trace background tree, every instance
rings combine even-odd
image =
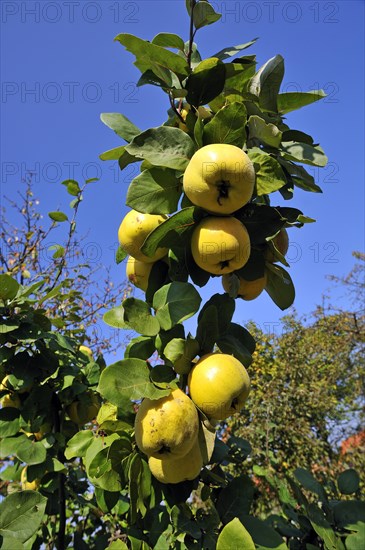
[[[278,335],[265,334],[253,325],[251,329],[257,340],[254,360],[249,370],[253,387],[248,404],[241,416],[232,418],[222,430],[227,434],[244,437],[252,443],[251,461],[242,464],[242,471],[253,475],[263,467],[284,477],[286,472],[302,467],[313,471],[323,480],[340,472],[346,465],[363,472],[364,462],[359,448],[347,454],[341,452],[340,443],[363,429],[365,396],[363,367],[364,363],[365,323],[364,311],[361,307],[364,290],[364,255],[358,254],[354,255],[359,261],[348,276],[340,280],[344,291],[354,293],[354,308],[348,311],[333,307],[330,302],[317,308],[309,317],[298,318],[295,314],[283,318],[282,333]],[[272,493],[264,483],[257,504],[258,509],[266,513],[274,503]]]
[[[23,190],[18,192],[19,201],[12,201],[4,197],[10,208],[9,213],[4,205],[1,211],[1,225],[0,236],[2,243],[0,254],[0,273],[5,273],[15,278],[21,284],[34,285],[33,292],[44,308],[54,327],[64,334],[73,335],[78,338],[81,344],[85,343],[96,352],[112,352],[123,343],[115,338],[116,333],[107,336],[101,319],[104,312],[127,297],[131,288],[127,281],[116,284],[110,277],[110,268],[87,258],[87,236],[80,235],[77,229],[77,215],[87,192],[87,188],[94,180],[87,181],[81,188],[75,180],[67,180],[61,183],[72,199],[70,203],[71,214],[58,211],[48,213],[48,222],[44,219],[39,199],[35,196],[32,175],[28,174],[22,184]]]

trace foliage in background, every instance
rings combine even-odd
[[[114,339],[115,335],[105,337],[105,330],[100,326],[103,312],[121,302],[131,291],[127,283],[114,283],[110,277],[109,270],[97,260],[89,259],[90,248],[85,238],[77,233],[77,214],[87,191],[87,186],[95,180],[88,180],[81,188],[75,180],[66,180],[61,184],[72,199],[70,203],[71,214],[67,214],[58,210],[48,214],[48,222],[44,220],[40,210],[39,201],[34,195],[34,187],[31,173],[22,182],[23,189],[17,193],[20,199],[11,201],[4,196],[4,202],[8,202],[11,210],[8,215],[5,206],[2,207],[0,236],[2,243],[0,254],[0,273],[9,274],[22,284],[36,285],[33,290],[34,295],[42,304],[54,327],[63,334],[74,335],[81,343],[87,343],[94,351],[113,351],[122,344]]]
[[[342,288],[347,293],[357,292],[353,311],[342,310],[329,304],[317,308],[310,318],[299,319],[295,314],[282,318],[282,329],[280,334],[265,334],[253,326],[251,329],[256,338],[257,343],[253,362],[249,370],[253,388],[246,408],[239,417],[234,417],[222,427],[224,438],[228,438],[230,433],[244,437],[251,442],[252,450],[250,461],[235,469],[253,475],[262,492],[257,501],[257,510],[265,512],[277,503],[264,478],[258,478],[256,473],[265,467],[274,476],[285,477],[286,473],[300,467],[309,469],[322,481],[339,474],[346,466],[364,473],[364,442],[347,450],[342,444],[352,436],[364,430],[365,393],[363,368],[365,355],[365,318],[362,306],[365,286],[364,279],[364,255],[355,254],[359,261],[348,276],[342,280]]]

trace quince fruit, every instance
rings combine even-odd
[[[156,215],[141,213],[131,209],[125,216],[120,225],[118,232],[118,240],[123,249],[131,256],[140,261],[148,263],[152,263],[159,259],[163,258],[169,250],[165,248],[158,248],[153,256],[149,257],[142,253],[140,249],[148,235],[157,227],[167,219],[167,217],[162,215]]]
[[[185,456],[171,460],[166,460],[163,458],[156,458],[151,456],[148,461],[149,467],[153,476],[162,483],[167,484],[174,484],[189,480],[195,479],[199,474],[203,466],[203,461],[198,440],[197,438],[192,448]]]

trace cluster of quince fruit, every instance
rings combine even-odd
[[[138,448],[148,456],[149,467],[154,477],[164,484],[174,484],[194,479],[199,475],[204,463],[199,434],[201,427],[198,410],[212,424],[240,412],[249,394],[250,388],[250,379],[245,367],[233,356],[221,353],[211,353],[199,358],[188,375],[188,395],[181,389],[177,389],[165,397],[155,400],[145,398],[138,409],[135,421],[135,437]]]
[[[233,145],[220,143],[203,146],[193,155],[184,173],[183,180],[183,191],[192,204],[204,210],[207,215],[195,226],[191,239],[191,250],[194,261],[200,268],[214,276],[222,276],[222,284],[225,291],[231,293],[232,274],[245,266],[251,254],[250,237],[245,226],[234,214],[249,202],[254,192],[255,180],[255,172],[253,164],[247,154],[241,149]],[[168,253],[168,248],[158,248],[153,256],[146,256],[140,249],[150,233],[166,220],[168,216],[143,213],[131,209],[124,218],[118,230],[118,239],[121,246],[128,255],[126,273],[129,282],[146,292],[150,275],[154,264],[161,259],[165,260]],[[266,271],[263,276],[254,280],[246,280],[238,275],[237,295],[245,300],[253,300],[259,296],[267,284],[267,276]],[[283,256],[287,253],[289,241],[284,227],[273,239],[273,243]],[[275,262],[275,258],[269,247],[264,253],[266,261],[271,263]]]
[[[188,375],[187,394],[181,389],[174,390],[170,395],[156,400],[144,399],[137,412],[135,424],[135,435],[138,448],[147,455],[150,469],[155,478],[164,483],[177,483],[196,478],[204,463],[199,441],[200,425],[199,414],[213,424],[240,411],[248,396],[250,388],[250,381],[246,368],[234,357],[220,352],[205,355],[196,362]],[[193,259],[200,268],[214,276],[222,276],[222,284],[225,291],[231,293],[231,275],[246,265],[251,253],[250,237],[246,227],[234,214],[249,202],[253,195],[255,184],[255,170],[250,158],[243,150],[233,145],[220,143],[203,146],[192,157],[183,175],[183,191],[191,203],[205,211],[205,215],[193,229],[190,243]],[[118,241],[128,256],[126,268],[127,279],[135,286],[146,291],[153,266],[160,260],[167,262],[168,248],[157,248],[154,256],[147,256],[140,250],[149,234],[168,218],[164,215],[154,215],[131,210],[124,218],[119,228]],[[264,290],[267,280],[266,273],[260,278],[249,282],[238,276],[239,286],[237,294],[245,300],[253,300]],[[288,247],[287,231],[283,228],[274,239],[275,246],[284,256]],[[266,261],[275,263],[275,257],[268,246],[265,252]]]

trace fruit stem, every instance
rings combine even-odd
[[[229,186],[230,188],[229,182],[223,180],[217,185],[218,191],[218,196],[217,201],[220,206],[222,205],[221,199],[224,198],[228,198],[228,194]]]

